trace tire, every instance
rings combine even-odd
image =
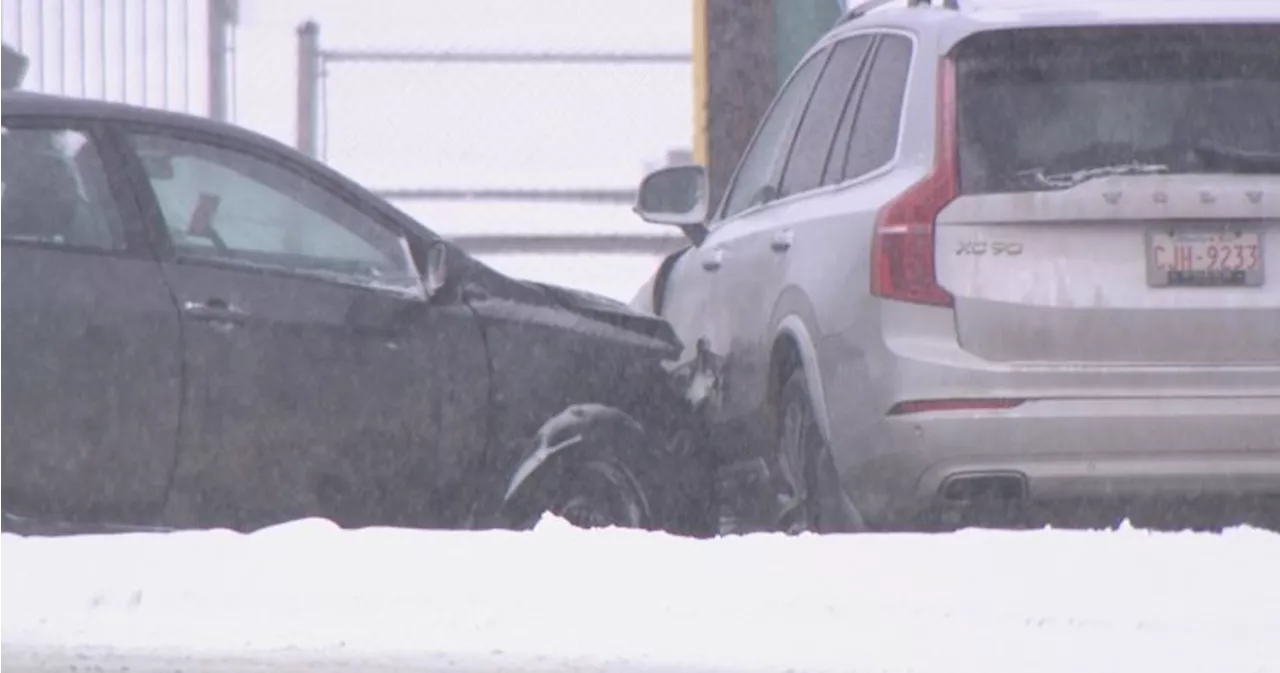
[[[618,460],[610,458],[592,458],[566,465],[555,478],[544,481],[533,495],[535,515],[527,524],[531,527],[543,513],[549,512],[581,528],[623,527],[640,529],[650,527],[650,518],[646,496],[629,469]]]
[[[779,392],[775,412],[774,462],[776,475],[775,488],[779,502],[777,527],[790,535],[806,532],[821,532],[830,527],[823,519],[820,470],[830,468],[829,448],[821,432],[809,395],[803,370],[796,368],[787,378]]]
[[[629,470],[619,462],[612,460],[591,460],[570,466],[566,480],[561,481],[562,487],[549,511],[582,528],[610,527],[643,528],[648,524],[644,494]]]

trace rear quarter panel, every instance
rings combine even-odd
[[[795,247],[772,317],[779,330],[790,315],[804,322],[812,336],[821,389],[809,392],[825,401],[827,432],[837,470],[843,475],[869,451],[889,403],[883,382],[890,378],[890,342],[895,338],[893,320],[886,320],[883,302],[870,294],[871,252],[876,216],[882,207],[926,175],[933,161],[936,110],[937,36],[931,29],[918,33],[904,101],[896,154],[888,165],[871,173],[816,192],[795,205]]]

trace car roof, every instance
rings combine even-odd
[[[4,90],[3,95],[3,116],[67,117],[115,122],[147,124],[182,131],[190,131],[271,151],[299,164],[354,193],[364,200],[381,204],[386,210],[402,222],[411,223],[432,237],[436,236],[411,217],[405,214],[361,184],[324,163],[272,138],[238,126],[193,115],[115,102],[46,94],[19,90]]]
[[[938,51],[944,52],[969,35],[979,32],[1009,28],[1039,28],[1108,25],[1244,24],[1280,24],[1280,0],[958,0],[960,9],[942,8],[942,0],[935,0],[934,4],[909,7],[910,0],[898,0],[870,10],[861,17],[838,24],[828,35],[829,41],[869,28],[894,28],[936,38]]]
[[[62,116],[107,121],[140,123],[211,134],[259,145],[269,145],[278,150],[297,152],[291,148],[268,137],[241,127],[194,115],[122,103],[17,90],[5,90],[3,94],[3,116]]]

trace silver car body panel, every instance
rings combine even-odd
[[[955,297],[958,338],[964,349],[988,360],[1005,361],[1228,364],[1280,362],[1280,236],[1280,176],[1208,175],[1158,175],[1103,177],[1060,191],[962,196],[945,208],[936,220],[936,271],[939,283]],[[1149,281],[1148,234],[1171,230],[1214,232],[1224,229],[1248,231],[1260,236],[1262,249],[1247,252],[1262,262],[1263,285],[1254,287],[1157,287]],[[1273,269],[1266,269],[1266,260],[1276,260]]]
[[[1031,2],[971,11],[886,8],[836,28],[813,51],[856,34],[879,31],[910,34],[917,47],[906,89],[896,155],[888,165],[858,179],[793,195],[747,211],[713,227],[706,242],[676,262],[668,279],[663,312],[689,347],[700,341],[725,358],[726,396],[719,422],[769,415],[770,376],[780,339],[791,339],[806,371],[811,396],[844,493],[867,521],[886,526],[936,504],[942,484],[955,475],[1001,471],[1024,475],[1031,497],[1280,494],[1280,177],[1273,175],[1135,175],[1103,177],[1057,191],[962,196],[943,209],[935,223],[935,265],[938,282],[955,297],[955,308],[884,301],[869,292],[871,247],[877,213],[929,172],[934,156],[938,58],[964,38],[978,32],[1013,27],[1180,23],[1280,23],[1280,2],[1245,0],[1205,3],[1203,2],[1072,3],[1068,9],[1035,8]],[[1255,287],[1151,287],[1146,266],[1147,233],[1164,225],[1216,228],[1225,224],[1246,226],[1262,234],[1265,282]],[[892,413],[904,401],[1009,398],[1012,407]],[[770,237],[781,230],[789,237],[785,253],[769,252]],[[956,254],[976,242],[985,245],[986,254]],[[703,263],[717,254],[724,265],[708,274]]]

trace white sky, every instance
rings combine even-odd
[[[329,66],[326,101],[329,118],[325,159],[333,165],[371,187],[589,187],[624,188],[636,186],[646,170],[660,164],[668,150],[692,146],[692,92],[691,67],[681,64],[608,66],[414,64],[410,65],[336,63]],[[332,50],[424,50],[690,52],[692,19],[690,0],[382,0],[368,4],[342,0],[244,0],[237,35],[237,122],[293,144],[296,114],[296,28],[309,18],[319,23],[321,47]],[[626,206],[610,205],[408,201],[397,204],[441,234],[527,232],[679,234],[641,222]],[[485,258],[506,274],[583,288],[628,301],[657,266],[659,256],[621,255],[597,258],[504,255]]]
[[[692,141],[692,84],[687,64],[557,65],[370,64],[342,62],[327,68],[327,161],[374,187],[631,187],[670,150],[688,148]],[[234,121],[293,145],[296,119],[297,26],[309,18],[319,23],[325,49],[689,52],[692,20],[689,0],[381,0],[372,4],[349,0],[241,0],[235,47]],[[31,55],[30,88],[107,98],[201,113],[205,110],[207,84],[203,53],[205,0],[3,0],[4,37]],[[88,21],[82,33],[80,17],[82,7]]]
[[[584,66],[534,65],[530,66],[435,64],[407,65],[336,63],[329,67],[327,106],[330,115],[327,159],[360,179],[378,186],[579,186],[628,187],[637,183],[648,163],[660,161],[668,149],[690,147],[692,135],[692,83],[687,65]],[[322,48],[395,50],[630,51],[689,52],[692,18],[688,0],[387,0],[367,4],[340,0],[244,0],[238,32],[238,122],[292,143],[295,115],[296,26],[310,17],[320,24]]]

